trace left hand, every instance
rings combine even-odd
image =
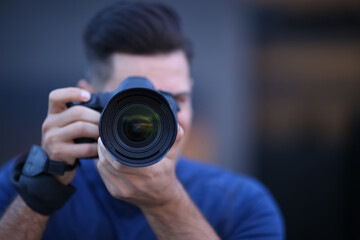
[[[178,124],[178,133],[174,144],[165,157],[160,161],[153,165],[142,167],[133,167],[122,164],[112,157],[105,148],[100,137],[98,140],[98,149],[99,159],[97,163],[97,167],[101,177],[111,195],[114,197],[135,205],[141,208],[161,206],[181,198],[183,189],[181,184],[178,180],[175,171],[176,161],[179,151],[181,139],[183,135],[183,128]]]

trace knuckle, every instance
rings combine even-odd
[[[157,175],[153,172],[149,173],[147,173],[142,175],[142,176],[143,181],[150,182],[148,181],[153,181],[153,180],[156,176]]]
[[[50,128],[49,120],[47,119],[46,118],[42,125],[42,133],[46,133]]]
[[[55,146],[51,148],[48,154],[50,159],[55,160],[62,160],[63,155],[63,151],[62,147],[59,146]]]
[[[81,122],[77,122],[76,125],[77,132],[80,134],[88,132],[87,131],[87,127],[85,123]]]
[[[85,154],[90,155],[95,155],[97,153],[97,149],[96,146],[89,145],[87,146],[86,146],[85,150]]]
[[[66,94],[67,96],[72,98],[79,99],[81,96],[81,90],[78,88],[71,87],[64,89],[66,90]]]
[[[112,162],[112,164],[111,164],[114,168],[115,170],[119,172],[123,171],[123,167],[124,169],[123,165],[117,162]]]
[[[69,131],[73,132],[74,134],[78,135],[83,133],[84,129],[83,123],[79,121],[78,121],[76,122],[75,122],[70,126]]]
[[[58,92],[58,90],[53,90],[49,93],[49,97],[48,97],[50,102],[52,102],[56,101],[56,97]]]
[[[99,159],[96,164],[96,167],[99,173],[103,173],[103,168],[101,160]]]
[[[52,144],[56,143],[56,138],[57,138],[54,134],[50,133],[46,134],[44,137],[44,141],[46,145],[54,145]]]
[[[121,196],[121,195],[117,189],[111,185],[109,185],[108,188],[109,193],[116,198],[120,198]]]
[[[83,119],[85,115],[83,107],[79,106],[74,106],[70,108],[71,114],[76,120],[81,120]]]
[[[117,191],[118,197],[119,198],[128,199],[132,197],[132,195],[133,195],[131,190],[127,188],[123,188],[123,189],[120,190],[122,191]]]
[[[134,190],[134,192],[136,188],[136,191],[141,191],[145,189],[146,189],[147,185],[147,182],[149,182],[145,179],[142,180],[144,181],[136,181],[132,182],[132,187]]]
[[[68,87],[70,88],[66,88],[67,92],[72,95],[77,96],[75,95],[80,95],[80,89],[73,87]]]

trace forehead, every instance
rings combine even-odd
[[[143,76],[149,79],[154,85],[156,89],[169,91],[174,94],[185,91],[190,91],[191,87],[191,82],[189,74],[189,66],[187,60],[183,51],[176,51],[167,54],[145,55],[139,55],[120,53],[114,53],[111,60],[112,62],[112,74],[110,79],[105,86],[105,91],[114,91],[124,79],[130,76]]]

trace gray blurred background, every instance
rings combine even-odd
[[[195,117],[192,136],[185,152],[187,156],[214,163],[231,170],[259,178],[272,192],[282,210],[286,223],[288,239],[360,239],[360,234],[355,230],[360,226],[359,193],[360,179],[359,175],[360,109],[359,105],[360,87],[360,6],[359,1],[314,0],[307,3],[303,1],[270,0],[244,1],[227,0],[181,1],[169,0],[165,2],[177,9],[183,21],[184,29],[194,44],[195,52],[192,74],[195,81],[194,96]],[[46,118],[48,93],[55,88],[73,86],[83,77],[84,56],[81,39],[84,26],[96,11],[113,1],[88,0],[68,1],[35,1],[1,0],[0,5],[0,101],[2,108],[0,122],[0,163],[4,163],[20,152],[25,151],[34,143],[40,143],[42,121]]]

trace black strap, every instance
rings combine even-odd
[[[44,167],[44,172],[50,174],[65,175],[63,174],[67,171],[70,171],[77,167],[78,166],[80,166],[80,162],[79,159],[76,159],[75,163],[72,165],[67,164],[64,162],[54,161],[49,159],[48,158]]]
[[[65,172],[73,170],[75,167],[80,166],[80,162],[77,158],[73,165],[70,165],[65,162],[61,162],[48,159],[46,152],[39,146],[33,145],[27,157],[23,170],[23,174],[31,177],[36,176],[43,173],[54,175],[54,174],[59,175],[64,175]]]
[[[20,156],[14,163],[10,177],[10,181],[12,185],[28,206],[35,211],[41,214],[46,215],[50,215],[56,210],[60,209],[69,199],[75,192],[76,189],[71,185],[64,185],[59,182],[52,176],[48,174],[42,173],[36,176],[32,176],[24,175],[22,172],[26,157]]]

